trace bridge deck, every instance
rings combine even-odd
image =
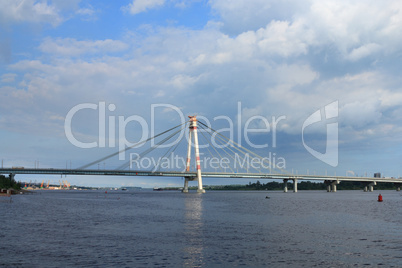
[[[91,169],[60,169],[46,168],[48,169],[40,168],[0,168],[0,174],[30,174],[53,175],[87,175],[110,176],[149,176],[172,177],[195,177],[197,176],[196,172],[189,172],[171,171],[167,172],[153,171],[125,170],[113,170]],[[201,177],[218,178],[238,178],[261,179],[287,179],[310,180],[327,180],[350,181],[375,182],[383,182],[402,183],[402,179],[390,178],[357,177],[339,176],[300,175],[288,174],[253,173],[233,173],[211,172],[203,172]]]

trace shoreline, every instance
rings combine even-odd
[[[0,197],[9,197],[13,195],[24,194],[33,194],[33,192],[32,191],[28,191],[23,189],[18,190],[14,189],[2,189],[2,191],[0,193]]]

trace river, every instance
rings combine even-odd
[[[2,198],[0,205],[1,220],[0,239],[0,266],[7,267],[231,267],[235,266],[256,267],[338,267],[365,266],[402,267],[402,193],[395,191],[381,191],[384,201],[377,203],[377,195],[381,192],[341,191],[330,193],[319,191],[300,191],[296,193],[268,192],[210,191],[205,194],[190,193],[186,194],[173,191],[107,191],[38,191],[34,194],[13,196],[11,203],[4,202],[7,198]]]

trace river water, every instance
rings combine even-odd
[[[297,193],[267,192],[231,192],[211,191],[204,194],[164,191],[160,192],[146,191],[39,191],[35,194],[13,196],[10,204],[5,197],[0,200],[1,225],[0,232],[0,266],[9,267],[230,267],[234,266],[257,267],[340,267],[365,266],[402,267],[402,193],[395,191],[381,191],[384,202],[376,202],[379,192],[343,191],[332,193],[317,191],[301,191]]]

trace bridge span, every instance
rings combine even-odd
[[[287,183],[291,179],[293,182],[293,191],[297,193],[297,184],[298,180],[318,181],[323,181],[327,186],[327,192],[336,192],[336,185],[343,181],[353,181],[362,182],[365,191],[373,191],[375,185],[379,182],[384,182],[393,183],[399,192],[402,185],[402,179],[390,178],[359,177],[343,176],[328,176],[306,175],[283,174],[271,173],[237,173],[215,172],[202,172],[202,177],[215,178],[228,178],[261,179],[283,180],[284,184],[284,192],[288,192]],[[0,174],[9,174],[10,178],[18,174],[58,175],[79,175],[112,176],[138,176],[145,177],[149,176],[166,177],[180,177],[190,181],[197,179],[197,172],[185,171],[160,171],[126,170],[89,169],[65,169],[43,168],[0,168]]]
[[[184,183],[183,192],[188,192],[188,185],[189,181],[197,181],[198,185],[197,192],[204,193],[202,177],[217,178],[229,178],[262,179],[283,180],[284,184],[284,192],[288,192],[287,183],[289,180],[293,180],[293,191],[297,192],[298,180],[316,180],[323,181],[327,186],[327,192],[336,192],[337,186],[341,181],[358,181],[362,183],[365,191],[373,191],[375,185],[379,182],[386,182],[393,183],[399,192],[402,185],[402,179],[373,177],[326,176],[314,175],[295,175],[283,169],[279,168],[280,172],[272,173],[271,164],[271,160],[260,156],[230,139],[203,123],[198,121],[196,116],[189,116],[189,121],[176,126],[172,128],[131,146],[85,165],[76,169],[32,168],[15,167],[13,168],[0,168],[0,174],[8,174],[11,179],[17,174],[63,175],[86,175],[109,176],[138,176],[145,177],[149,176],[168,177],[181,177],[185,179]],[[187,143],[187,159],[185,163],[185,171],[154,171],[158,169],[154,167],[151,171],[126,169],[131,165],[131,160],[114,170],[99,169],[86,169],[89,167],[98,164],[98,168],[100,162],[139,146],[169,132],[174,132],[138,155],[137,160],[166,142],[186,128],[187,124],[189,129]],[[227,147],[230,152],[236,154],[236,156],[243,155],[243,162],[250,154],[262,163],[268,164],[269,169],[265,172],[260,169],[256,169],[258,173],[243,172],[236,172],[229,167],[232,172],[221,172],[201,172],[201,163],[198,140],[198,129],[200,126],[203,130],[201,134],[205,138],[204,132],[208,134],[215,139],[220,139],[223,144],[217,144],[219,148],[223,148]],[[195,153],[195,171],[190,171],[191,153],[193,146]],[[211,146],[221,158],[221,154],[216,150],[215,146]],[[176,146],[172,147],[173,151],[177,148],[178,143]],[[209,141],[208,144],[212,145]]]

